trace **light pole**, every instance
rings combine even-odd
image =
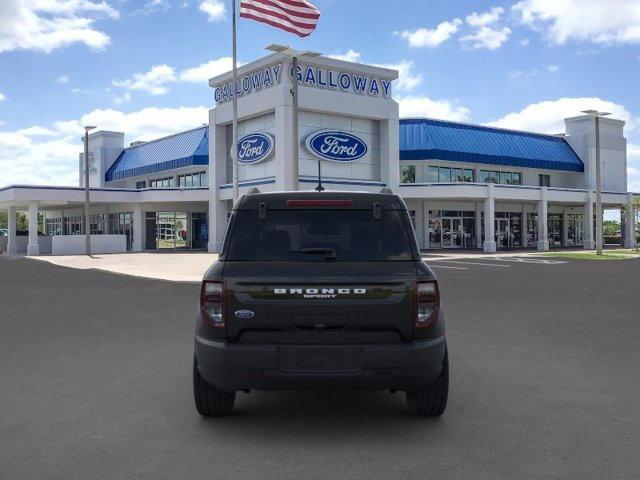
[[[581,112],[594,118],[595,120],[595,138],[596,160],[596,254],[601,256],[603,252],[603,221],[602,198],[602,179],[600,153],[600,117],[608,116],[611,113],[596,111],[598,110],[586,110]]]
[[[297,190],[299,181],[299,145],[300,141],[298,127],[298,79],[297,75],[298,65],[298,58],[305,56],[311,58],[321,55],[316,52],[294,50],[288,46],[273,44],[265,48],[268,50],[279,53],[292,58],[292,87],[290,91],[292,98],[292,171],[293,190]]]
[[[93,126],[84,126],[85,133],[84,140],[84,165],[85,173],[84,177],[85,189],[85,205],[84,209],[85,219],[85,251],[86,255],[91,255],[91,250],[90,227],[91,223],[90,212],[90,201],[89,178],[89,153],[88,149],[89,135],[89,131],[98,127]]]

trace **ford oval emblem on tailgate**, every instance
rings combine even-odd
[[[250,319],[254,317],[254,312],[250,310],[239,310],[235,312],[235,317],[239,319],[246,320]]]

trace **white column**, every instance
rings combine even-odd
[[[565,248],[568,244],[569,225],[568,216],[568,211],[567,207],[563,207],[563,237],[562,241]]]
[[[27,251],[27,255],[32,256],[39,255],[38,232],[38,205],[34,202],[29,205],[28,215],[29,227],[28,240]]]
[[[631,192],[628,196],[627,203],[625,207],[625,226],[624,233],[625,231],[624,246],[626,248],[636,248],[635,227],[635,214],[632,202],[633,202],[633,195]]]
[[[495,210],[494,187],[492,183],[487,186],[487,197],[484,202],[484,215],[485,223],[484,227],[485,239],[483,246],[484,253],[496,253],[495,230]]]
[[[144,218],[141,204],[139,203],[133,205],[133,230],[132,251],[137,252],[143,251],[143,226]]]
[[[291,147],[293,141],[292,136],[292,113],[291,98],[288,98],[284,101],[288,104],[275,107],[275,153],[276,171],[276,189],[287,191],[293,190],[292,165],[293,161]],[[287,93],[287,97],[291,97],[291,95]]]
[[[398,105],[394,102],[393,108],[392,118],[380,122],[380,157],[381,179],[383,183],[395,193],[398,192],[400,182],[399,137],[399,122]]]
[[[546,196],[547,196],[547,187],[542,187],[540,191],[540,199],[538,203],[538,238],[537,249],[540,251],[549,251],[549,246],[547,224],[547,212],[548,208]]]
[[[587,200],[584,206],[584,244],[583,248],[589,250],[595,249],[594,230],[594,205],[593,198],[589,195],[587,195]]]
[[[10,255],[17,255],[17,241],[16,237],[17,219],[17,208],[14,206],[9,206],[8,209],[8,236],[7,253]]]
[[[220,186],[227,183],[227,166],[225,161],[213,161],[213,159],[228,159],[225,125],[216,125],[215,109],[210,113],[209,168],[209,196],[208,229],[208,251],[211,253],[217,253],[221,251],[227,224],[226,220],[230,202],[220,199]],[[275,162],[281,161],[278,159],[271,160]],[[290,148],[283,145],[282,148]]]
[[[422,201],[423,220],[422,233],[423,243],[423,247],[426,251],[430,248],[429,225],[429,208],[427,200]]]
[[[476,206],[475,221],[476,248],[482,248],[482,209],[479,203],[476,203],[475,206]]]

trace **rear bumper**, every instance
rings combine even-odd
[[[259,390],[344,389],[359,389],[382,390],[390,389],[414,391],[422,389],[437,377],[441,370],[446,342],[444,336],[437,339],[396,345],[241,345],[207,340],[199,337],[195,338],[195,356],[199,372],[206,381],[220,389],[229,391],[250,389]]]

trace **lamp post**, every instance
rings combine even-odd
[[[85,251],[86,255],[91,255],[91,250],[90,227],[91,223],[90,212],[90,201],[89,178],[89,153],[88,149],[89,135],[89,131],[98,127],[93,126],[84,126],[85,133],[84,140],[84,167],[85,173],[84,177],[85,189],[85,204],[84,208],[85,224]]]
[[[597,111],[598,110],[586,110],[581,112],[594,118],[595,120],[595,133],[596,165],[596,254],[601,256],[603,252],[603,221],[602,198],[602,181],[600,153],[600,118],[606,116],[610,115],[610,113]]]
[[[284,45],[273,44],[265,48],[266,49],[292,58],[292,87],[290,91],[292,98],[292,171],[293,190],[297,190],[299,181],[299,148],[298,113],[298,79],[297,75],[298,65],[298,59],[304,56],[310,58],[315,57],[320,55],[320,53],[307,51],[298,51]]]

